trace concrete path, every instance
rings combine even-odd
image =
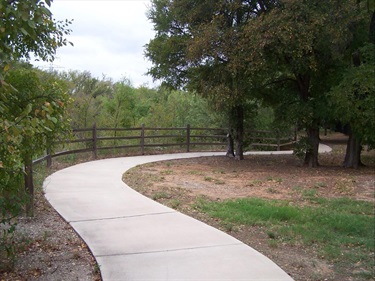
[[[220,155],[224,153],[191,153],[117,158],[94,161],[77,165],[58,171],[47,178],[44,183],[45,196],[62,217],[71,225],[87,244],[97,260],[104,281],[115,280],[128,281],[139,280],[232,280],[293,280],[288,275],[269,259],[253,249],[232,237],[216,229],[147,198],[133,190],[122,181],[123,173],[133,167],[141,164],[165,160]],[[277,154],[286,152],[273,152]]]

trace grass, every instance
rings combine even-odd
[[[314,205],[312,206],[291,206],[288,201],[267,200],[254,198],[249,198],[216,202],[209,201],[201,198],[197,201],[195,207],[212,217],[220,219],[224,224],[233,225],[256,225],[265,227],[267,233],[272,246],[276,246],[279,242],[293,244],[302,244],[308,247],[312,246],[318,249],[320,257],[340,264],[361,262],[368,268],[373,268],[375,262],[371,256],[374,251],[374,205],[368,202],[352,200],[348,198],[330,199],[315,197],[308,198]]]

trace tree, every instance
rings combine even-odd
[[[327,94],[332,84],[331,79],[337,66],[344,60],[348,48],[353,40],[353,33],[352,26],[359,22],[359,17],[352,10],[353,1],[330,0],[326,1],[310,0],[283,0],[270,11],[249,21],[246,26],[244,40],[240,46],[243,53],[242,59],[247,61],[250,67],[249,72],[268,73],[264,82],[269,87],[283,88],[281,92],[284,96],[270,99],[286,99],[288,104],[294,104],[295,113],[298,117],[300,125],[305,127],[308,140],[305,157],[305,163],[312,167],[318,166],[319,127],[324,116],[328,111],[327,106]]]
[[[375,75],[374,68],[375,60],[374,56],[375,52],[375,44],[369,43],[359,49],[361,56],[361,63],[357,65],[354,64],[346,70],[340,83],[331,90],[331,101],[337,117],[343,124],[348,124],[350,128],[349,137],[344,164],[345,167],[357,168],[362,165],[360,157],[361,155],[362,145],[366,144],[375,149],[375,117],[374,113],[375,97]]]
[[[6,223],[10,221],[4,218],[8,215],[13,216],[18,213],[15,207],[19,202],[19,176],[23,174],[23,165],[25,161],[29,163],[32,153],[36,153],[40,149],[33,150],[40,140],[41,146],[49,140],[53,141],[52,135],[58,132],[64,125],[60,118],[66,104],[60,83],[32,70],[30,66],[22,69],[18,68],[10,72],[14,61],[22,59],[29,59],[31,53],[43,60],[53,60],[56,49],[68,43],[64,36],[70,33],[68,28],[69,21],[57,22],[52,19],[52,15],[48,8],[52,4],[50,0],[41,1],[37,0],[22,1],[18,0],[0,0],[0,157],[0,170],[1,192],[0,201],[2,212],[1,223]],[[32,209],[29,203],[29,214],[32,215]],[[29,167],[25,167],[25,172],[29,173]],[[42,84],[45,78],[47,84]],[[33,139],[33,143],[28,142]]]
[[[59,135],[69,130],[68,122],[65,115],[66,107],[69,102],[66,84],[54,75],[30,68],[17,67],[9,71],[7,75],[7,80],[10,85],[0,88],[0,94],[6,93],[6,102],[7,106],[3,111],[0,120],[0,124],[2,124],[0,138],[2,145],[0,149],[1,163],[2,168],[0,172],[6,174],[10,173],[15,175],[24,173],[20,169],[24,163],[26,175],[32,172],[31,167],[32,158],[44,152]],[[33,187],[31,182],[26,187],[29,195],[27,207],[27,215],[33,215],[32,203],[33,201]],[[9,189],[15,188],[6,184],[3,187],[2,193]],[[25,176],[25,181],[29,178]],[[5,179],[9,177],[4,175]]]
[[[254,83],[247,72],[247,63],[239,56],[238,47],[239,40],[242,36],[243,28],[251,18],[256,17],[265,12],[278,1],[247,1],[235,0],[231,1],[191,0],[177,0],[173,1],[159,0],[153,0],[151,9],[149,13],[149,18],[154,24],[156,36],[146,47],[146,56],[155,64],[148,73],[156,79],[161,79],[167,84],[175,88],[184,87],[197,92],[210,100],[219,109],[228,113],[230,127],[234,127],[237,146],[236,153],[236,158],[243,159],[243,145],[245,106],[247,99],[253,95]]]
[[[339,121],[347,125],[349,135],[344,163],[344,167],[357,168],[362,165],[361,158],[362,145],[366,144],[373,148],[374,146],[374,136],[372,128],[374,127],[374,117],[373,113],[375,101],[374,100],[374,65],[375,61],[374,56],[375,51],[374,47],[375,43],[375,1],[362,1],[358,0],[356,4],[356,12],[365,16],[362,25],[357,26],[355,34],[355,47],[352,54],[352,64],[345,69],[339,85],[332,90],[331,94],[332,104],[341,111],[336,110],[336,116]],[[350,101],[350,107],[344,107],[348,105]]]
[[[122,127],[123,128],[130,127],[134,124],[135,106],[136,102],[135,93],[135,89],[131,85],[130,81],[124,78],[122,81],[115,83],[114,88],[114,92],[113,97],[106,95],[102,97],[103,109],[103,113],[101,114],[104,119],[102,123],[114,128]],[[116,130],[115,135],[116,137]]]
[[[70,94],[73,100],[72,105],[69,110],[69,114],[72,119],[72,128],[86,128],[93,125],[97,120],[102,108],[102,104],[100,97],[105,95],[109,96],[113,96],[113,85],[112,81],[104,77],[102,80],[92,77],[91,73],[87,71],[82,72],[76,71],[69,71],[71,72],[61,74],[64,80],[69,81],[70,89]]]

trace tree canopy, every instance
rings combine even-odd
[[[306,129],[308,140],[306,148],[305,163],[311,166],[318,166],[319,128],[331,113],[328,104],[328,93],[331,87],[338,83],[340,69],[350,61],[351,52],[363,44],[369,20],[367,14],[360,11],[364,1],[346,0],[311,1],[289,0],[263,1],[235,0],[231,1],[153,0],[149,15],[157,35],[146,47],[146,56],[154,63],[149,72],[155,79],[160,79],[174,87],[188,87],[211,99],[221,110],[228,109],[240,143],[243,129],[243,118],[249,114],[245,109],[247,104],[252,104],[252,100],[262,100],[278,108],[288,112],[288,117]]]

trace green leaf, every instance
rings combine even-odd
[[[21,27],[20,30],[23,34],[28,36],[29,34],[25,29]]]
[[[53,117],[51,117],[50,119],[55,125],[57,122],[57,118]]]
[[[28,24],[32,29],[35,29],[36,27],[34,21],[30,20],[29,19]]]

